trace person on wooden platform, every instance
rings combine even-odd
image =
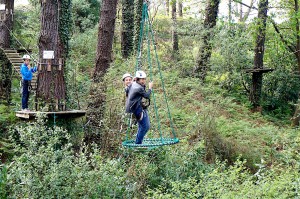
[[[30,65],[30,61],[31,59],[29,55],[24,55],[23,58],[24,63],[20,66],[20,69],[22,77],[22,111],[31,111],[28,109],[29,91],[31,86],[31,82],[33,75],[37,70],[37,67],[31,67]]]
[[[150,99],[152,91],[153,86],[153,82],[149,82],[149,89],[150,90],[146,91],[146,73],[143,71],[137,71],[135,76],[136,80],[136,81],[132,83],[130,87],[128,92],[128,96],[126,102],[126,112],[128,113],[132,113],[136,117],[138,124],[138,129],[135,143],[138,144],[142,144],[144,137],[150,128],[150,122],[147,111],[147,106],[144,106],[142,102],[143,98]]]

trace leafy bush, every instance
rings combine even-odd
[[[104,161],[99,154],[100,153],[95,147],[93,151],[89,153],[83,145],[78,152],[74,153],[72,146],[69,141],[70,137],[66,131],[58,127],[50,128],[44,125],[44,120],[40,117],[36,123],[31,123],[23,127],[15,127],[19,134],[19,141],[13,140],[16,146],[15,150],[19,155],[14,157],[12,163],[7,172],[7,189],[11,198],[85,198],[112,197],[124,195],[126,191],[125,183],[126,175],[120,162],[116,160],[108,160]],[[131,194],[129,190],[127,194]]]
[[[273,168],[268,170],[263,167],[254,175],[250,173],[245,169],[244,164],[246,162],[238,161],[232,166],[226,167],[224,162],[217,162],[214,169],[210,172],[206,173],[199,173],[199,176],[190,178],[186,180],[179,180],[170,182],[171,187],[167,188],[163,185],[156,189],[151,189],[147,191],[149,198],[296,198],[300,196],[299,189],[299,174],[296,169],[288,168],[283,171],[279,168]]]

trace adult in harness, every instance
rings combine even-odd
[[[150,99],[152,91],[153,86],[153,82],[149,82],[149,89],[150,90],[146,91],[146,73],[143,71],[137,71],[136,74],[136,81],[131,84],[127,91],[128,95],[126,102],[126,111],[127,113],[131,113],[136,117],[138,124],[138,129],[135,143],[138,144],[142,144],[144,137],[150,128],[150,122],[149,117],[147,111],[147,105],[143,105],[143,98]]]

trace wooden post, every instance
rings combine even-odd
[[[59,66],[58,70],[61,71],[62,69],[63,59],[61,58],[59,58]]]
[[[56,97],[55,101],[56,101],[55,111],[59,111],[59,101]]]
[[[47,63],[47,71],[50,72],[51,72],[51,60],[48,60]]]

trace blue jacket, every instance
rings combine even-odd
[[[143,109],[141,103],[142,102],[142,98],[145,98],[149,99],[151,95],[152,90],[150,88],[146,93],[145,86],[141,85],[138,83],[137,82],[133,82],[128,88],[126,92],[128,95],[126,102],[126,112],[129,113],[133,113],[138,119]]]
[[[37,71],[37,67],[36,66],[32,68],[29,70],[27,66],[26,64],[25,66],[24,62],[20,67],[20,69],[23,81],[24,80],[31,81],[32,79],[33,74],[31,73],[35,73]]]

